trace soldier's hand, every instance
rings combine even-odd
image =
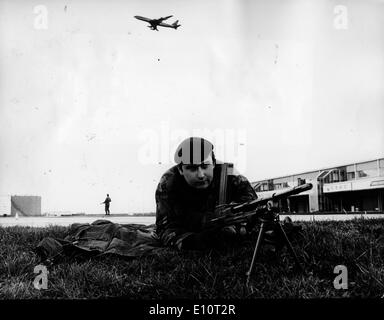
[[[246,228],[246,224],[244,223],[242,223],[239,228],[239,234],[241,237],[245,237],[248,233]]]
[[[226,226],[221,230],[224,235],[225,236],[229,238],[237,238],[240,236],[241,238],[246,236],[248,234],[245,223],[242,223],[238,225],[234,225]]]

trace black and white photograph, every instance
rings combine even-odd
[[[384,0],[75,0],[0,0],[0,303],[56,301],[86,301],[127,303],[145,319],[201,318],[245,319],[245,312],[259,302],[293,304],[309,301],[373,301],[384,297]]]

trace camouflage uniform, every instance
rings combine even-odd
[[[163,244],[167,246],[175,246],[180,248],[180,243],[190,235],[197,234],[201,232],[206,221],[214,217],[215,208],[218,204],[219,194],[220,168],[220,164],[217,164],[214,169],[214,176],[211,185],[206,189],[197,189],[188,185],[184,178],[178,171],[177,166],[171,167],[162,177],[157,187],[155,196],[156,200],[156,232]],[[234,202],[238,203],[257,199],[257,195],[247,179],[241,175],[229,175],[227,181],[227,203]]]

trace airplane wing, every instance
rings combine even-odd
[[[148,22],[150,22],[154,19],[145,18],[147,17],[138,16],[134,16],[136,19]]]
[[[169,16],[163,17],[157,20],[163,21],[168,19],[174,16],[171,15]]]

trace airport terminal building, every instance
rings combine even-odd
[[[345,213],[350,212],[384,212],[384,158],[369,161],[355,163],[329,168],[270,179],[253,182],[252,185],[260,198],[271,195],[298,185],[306,183],[312,183],[313,188],[298,195],[291,196],[286,200],[279,200],[279,206],[282,212],[296,213],[335,212]]]

